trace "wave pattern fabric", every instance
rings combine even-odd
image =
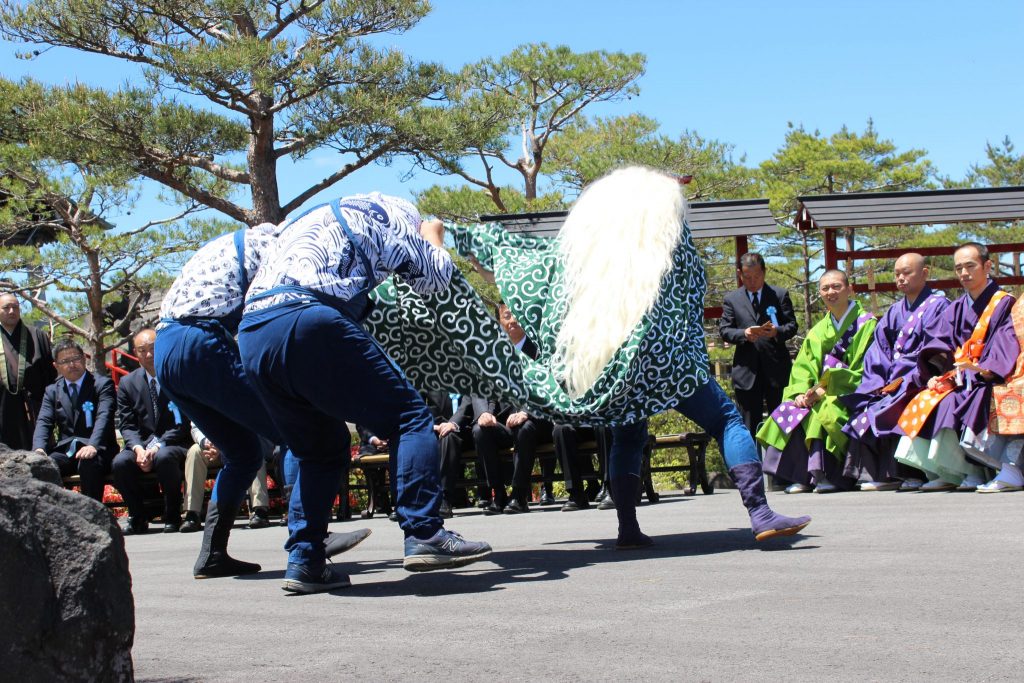
[[[703,326],[703,302],[706,289],[705,272],[686,225],[673,254],[673,268],[664,276],[659,298],[608,363],[596,383],[578,399],[571,399],[558,379],[558,368],[552,364],[554,345],[567,304],[556,239],[530,237],[507,232],[497,224],[456,226],[450,231],[457,251],[464,257],[473,257],[494,274],[501,296],[539,349],[536,361],[517,353],[487,306],[464,277],[456,271],[447,290],[422,296],[400,282],[387,281],[372,293],[376,308],[364,324],[419,390],[444,390],[504,400],[550,420],[588,424],[627,424],[674,407],[710,380]],[[616,287],[616,272],[606,273],[607,287]]]

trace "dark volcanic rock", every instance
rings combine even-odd
[[[55,473],[23,451],[0,454],[0,611],[0,663],[5,681],[133,681],[131,653],[134,634],[134,602],[122,535],[109,511],[99,502],[47,482]]]
[[[12,478],[21,479],[30,477],[51,483],[62,487],[62,480],[58,469],[50,457],[27,451],[13,451],[0,443],[0,478]]]

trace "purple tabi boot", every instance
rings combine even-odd
[[[615,507],[618,519],[618,534],[615,549],[633,549],[646,547],[653,544],[653,540],[641,531],[636,518],[636,496],[640,481],[638,476],[632,475],[627,475],[614,478],[609,482],[612,499],[616,501]]]
[[[794,518],[784,516],[774,512],[767,503],[764,486],[762,465],[758,462],[749,462],[738,465],[728,471],[739,490],[742,501],[750,516],[752,529],[756,542],[779,536],[789,536],[797,533],[811,522],[811,517],[805,516]]]

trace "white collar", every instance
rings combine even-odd
[[[854,309],[854,300],[850,299],[848,303],[848,308],[844,313],[841,319],[837,320],[834,315],[830,311],[830,316],[834,325],[836,330],[838,330],[842,328],[846,320],[851,313]]]
[[[525,344],[527,338],[525,334],[520,340],[519,342],[515,344],[515,347],[517,351],[522,351],[523,348]]]
[[[66,386],[66,390],[70,390],[70,385],[75,385],[76,389],[80,391],[85,377],[85,373],[84,372],[77,382],[71,382],[66,379],[64,381]]]

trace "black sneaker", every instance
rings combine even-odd
[[[350,578],[332,565],[325,565],[317,571],[307,566],[289,562],[282,585],[283,590],[291,592],[308,594],[329,591],[339,588],[350,587]]]
[[[422,572],[440,569],[462,567],[491,555],[492,549],[486,542],[474,542],[465,540],[457,533],[441,528],[431,538],[423,540],[411,536],[405,539],[405,554],[403,566],[407,570],[413,572]]]

